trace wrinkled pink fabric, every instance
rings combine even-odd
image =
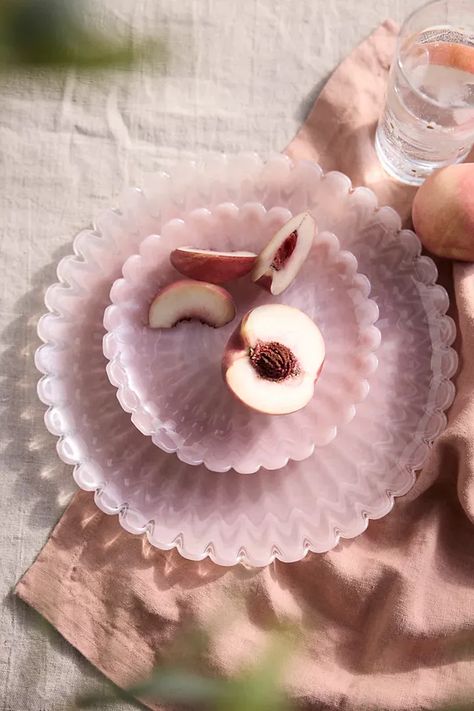
[[[82,654],[121,687],[148,674],[160,660],[171,642],[189,622],[214,631],[210,663],[213,673],[230,674],[264,645],[273,622],[290,619],[301,629],[301,642],[289,664],[286,682],[291,694],[303,709],[398,710],[436,708],[445,702],[474,699],[474,265],[444,264],[441,272],[457,310],[460,368],[457,380],[458,394],[450,413],[448,428],[436,443],[429,462],[411,493],[398,501],[392,514],[370,524],[367,532],[324,555],[311,555],[297,564],[275,563],[263,570],[225,569],[208,562],[187,562],[175,552],[159,552],[144,539],[124,533],[116,519],[97,511],[90,493],[78,492],[36,561],[17,586],[17,594],[44,615]],[[394,48],[397,27],[386,21],[344,61],[329,80],[308,119],[286,152],[294,158],[315,158],[326,169],[340,169],[356,183],[369,185],[384,203],[394,205],[407,220],[414,190],[393,183],[380,169],[373,150],[374,125],[382,105],[387,72]],[[228,618],[227,626],[215,623]]]

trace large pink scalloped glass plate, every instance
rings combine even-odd
[[[422,255],[417,235],[401,228],[399,216],[390,208],[378,208],[374,194],[366,188],[352,189],[348,177],[336,172],[325,174],[311,161],[292,162],[281,155],[264,162],[253,153],[234,156],[218,156],[199,163],[186,163],[170,173],[151,176],[142,190],[129,190],[122,195],[119,210],[107,210],[95,221],[95,228],[76,237],[73,255],[62,260],[58,267],[59,282],[48,289],[45,302],[49,311],[39,322],[38,331],[45,344],[38,349],[35,362],[44,375],[38,386],[40,398],[49,406],[44,419],[49,430],[58,437],[59,457],[74,466],[74,477],[81,488],[95,491],[96,504],[106,513],[117,514],[125,530],[146,534],[152,544],[162,549],[176,548],[185,557],[198,560],[208,556],[223,566],[243,562],[260,567],[276,558],[288,562],[301,559],[309,551],[323,552],[335,547],[341,537],[352,538],[365,530],[369,519],[382,517],[392,509],[394,498],[408,492],[415,480],[415,472],[425,464],[432,442],[446,426],[445,411],[455,396],[451,379],[458,364],[452,347],[456,327],[447,315],[448,295],[436,282],[438,273],[432,260]],[[303,462],[292,462],[279,471],[268,472],[263,469],[253,475],[216,475],[203,466],[192,467],[161,451],[134,427],[119,404],[105,371],[106,361],[102,351],[103,317],[112,284],[120,275],[123,264],[147,235],[160,232],[161,225],[196,208],[230,201],[238,205],[258,200],[268,209],[275,205],[287,207],[294,214],[310,208],[323,231],[332,231],[358,257],[359,269],[369,277],[380,315],[377,325],[382,335],[378,369],[371,378],[370,392],[351,423],[340,428],[337,439]]]
[[[308,258],[293,283],[280,297],[272,297],[248,277],[227,284],[237,309],[236,319],[222,328],[215,329],[196,322],[184,322],[169,330],[150,329],[148,325],[149,305],[160,289],[181,277],[170,264],[169,255],[178,246],[189,245],[226,251],[247,250],[260,251],[271,238],[292,216],[286,208],[272,207],[267,211],[260,203],[247,203],[240,208],[230,202],[211,210],[201,208],[165,224],[160,235],[150,235],[141,243],[139,253],[131,256],[124,264],[123,277],[115,282],[111,291],[112,305],[105,311],[104,324],[108,332],[104,339],[104,353],[110,360],[107,370],[111,382],[118,387],[119,400],[137,427],[165,452],[176,453],[181,461],[194,465],[203,464],[212,471],[223,472],[233,469],[241,473],[252,473],[263,467],[270,470],[282,468],[291,459],[300,461],[310,456],[316,447],[325,446],[336,437],[337,427],[350,422],[355,414],[355,404],[366,398],[369,388],[367,376],[375,370],[378,361],[373,353],[380,343],[380,333],[373,325],[378,317],[378,307],[368,296],[370,285],[366,277],[357,273],[357,261],[351,253],[340,249],[338,239],[328,231],[318,234]],[[225,346],[238,322],[248,310],[269,302],[287,304],[301,309],[319,325],[326,344],[326,359],[322,373],[316,384],[313,399],[304,409],[286,416],[268,416],[251,410],[236,400],[227,388],[222,377],[222,357]]]

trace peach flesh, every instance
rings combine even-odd
[[[149,313],[149,324],[151,328],[173,328],[178,322],[194,319],[206,324],[217,328],[225,325],[235,317],[235,307],[231,295],[224,289],[216,285],[198,281],[188,280],[180,280],[165,287],[155,298],[150,306]]]
[[[316,231],[316,227],[313,217],[308,213],[302,213],[290,219],[272,238],[257,257],[252,274],[252,280],[274,295],[280,295],[292,283],[305,261],[312,247]]]
[[[228,342],[223,357],[223,376],[231,392],[245,405],[259,412],[270,414],[289,414],[305,407],[313,397],[314,385],[321,371],[325,356],[324,342],[318,327],[308,316],[298,309],[281,304],[269,304],[255,308],[246,314]]]

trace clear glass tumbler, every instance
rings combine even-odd
[[[418,9],[404,21],[398,40],[396,54],[390,71],[385,109],[378,125],[375,144],[378,156],[385,170],[400,181],[410,184],[421,184],[432,171],[448,164],[462,161],[468,154],[474,141],[474,0],[435,0]]]

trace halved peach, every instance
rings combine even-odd
[[[230,390],[242,403],[259,412],[270,414],[289,414],[305,407],[313,397],[314,385],[321,371],[325,356],[324,340],[316,324],[304,313],[298,309],[280,304],[271,304],[258,307],[247,313],[227,344],[223,359],[223,375]]]

